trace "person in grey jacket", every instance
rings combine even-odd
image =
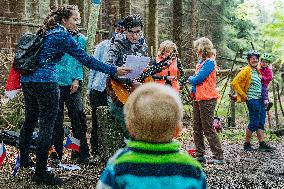
[[[126,63],[126,59],[128,55],[147,56],[147,46],[144,41],[142,29],[143,29],[143,23],[142,18],[138,15],[130,15],[125,17],[123,23],[125,31],[124,32],[124,37],[120,38],[115,38],[113,43],[110,48],[107,54],[105,63],[117,66],[122,66]],[[110,108],[110,111],[119,122],[123,132],[125,138],[129,138],[128,132],[125,126],[123,111],[123,104],[113,98],[113,92],[110,84],[110,80],[108,80],[107,89],[109,94],[108,100],[108,104]],[[134,86],[138,83],[128,78],[122,78],[114,77],[115,80],[126,85],[130,85]]]

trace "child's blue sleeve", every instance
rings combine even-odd
[[[189,78],[189,83],[193,85],[197,85],[203,82],[210,74],[214,69],[215,66],[214,61],[211,60],[207,60],[202,67],[198,73],[198,74]]]
[[[106,168],[103,172],[97,184],[96,189],[111,189],[116,188],[115,185],[115,179],[114,168],[112,164],[108,164]]]

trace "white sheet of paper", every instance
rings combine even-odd
[[[128,73],[125,77],[132,79],[135,79],[139,77],[142,73],[148,64],[150,60],[150,58],[148,57],[144,57],[132,55],[128,55],[126,59],[125,67],[131,68],[133,69],[132,72]]]

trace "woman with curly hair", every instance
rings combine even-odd
[[[189,82],[192,86],[192,91],[194,95],[193,110],[193,132],[194,141],[196,149],[197,160],[203,163],[207,162],[204,156],[205,151],[204,134],[207,139],[211,150],[213,154],[213,159],[207,163],[222,164],[224,161],[223,152],[220,141],[217,135],[215,130],[212,126],[214,118],[214,111],[216,106],[217,100],[220,96],[216,88],[216,64],[212,57],[214,53],[213,46],[212,42],[208,38],[202,37],[195,41],[194,42],[194,47],[199,60],[196,67],[195,75],[189,78]]]

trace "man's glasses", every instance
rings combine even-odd
[[[128,33],[134,35],[135,34],[139,35],[143,32],[140,30],[134,31],[130,30],[127,30]]]

